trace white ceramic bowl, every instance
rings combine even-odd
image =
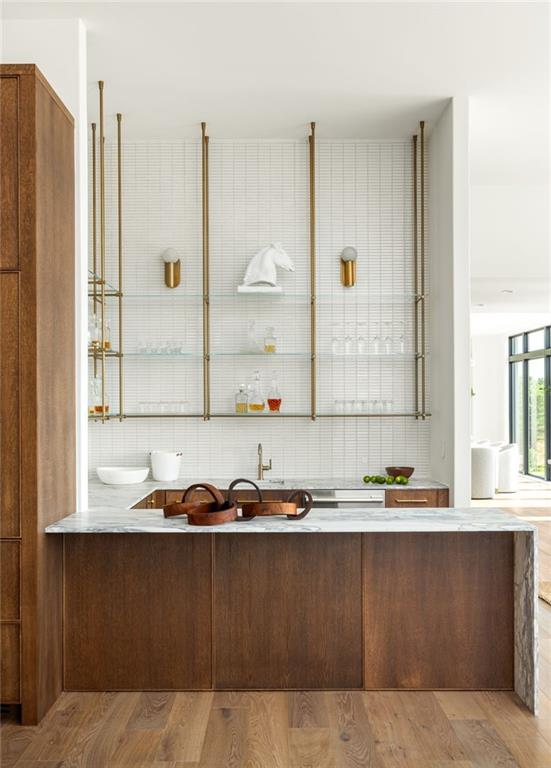
[[[96,471],[99,478],[103,483],[116,485],[123,484],[132,484],[144,482],[149,473],[149,468],[119,467],[97,467]]]

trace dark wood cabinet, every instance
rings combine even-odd
[[[265,534],[233,535],[216,534],[215,541],[213,605],[214,617],[214,688],[219,689],[319,689],[362,688],[361,537],[354,534]]]
[[[20,704],[20,623],[8,623],[2,622],[0,625],[0,642],[1,646],[0,663],[0,687],[3,704]]]
[[[20,380],[21,372],[19,363],[20,343],[20,297],[19,293],[20,277],[19,272],[0,272],[0,346],[1,362],[0,385],[0,417],[1,421],[0,440],[1,455],[0,470],[0,537],[20,538],[20,508],[21,444]]]
[[[212,533],[203,531],[196,533],[126,534],[68,534],[64,536],[65,612],[64,624],[65,688],[69,690],[130,690],[387,689],[513,689],[514,650],[514,534],[505,532],[415,533]]]
[[[372,689],[513,689],[513,588],[514,541],[512,532],[432,533],[403,533],[363,534],[365,673],[365,688]]]
[[[211,554],[212,539],[211,535],[123,534],[78,534],[65,537],[65,689],[70,690],[194,690],[211,688]]]
[[[21,162],[24,158],[24,142],[26,137],[22,135],[24,128],[20,119],[20,113],[28,104],[20,101],[25,98],[25,85],[18,74],[3,73],[0,90],[0,113],[2,117],[0,151],[0,269],[8,269],[17,270],[19,266],[20,184]]]
[[[423,507],[429,508],[449,507],[449,493],[448,489],[413,489],[405,487],[400,489],[395,488],[386,490],[385,495],[385,503],[386,507],[391,508]]]
[[[20,704],[23,724],[38,723],[62,690],[62,543],[59,537],[46,537],[44,526],[75,511],[75,349],[74,306],[75,286],[74,175],[73,118],[35,65],[4,65],[0,65],[0,322],[0,413],[1,419],[0,506],[0,530],[2,550],[1,619],[2,703]]]

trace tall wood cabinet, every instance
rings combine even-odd
[[[75,456],[75,344],[74,321],[75,282],[74,273],[74,123],[69,112],[35,65],[0,65],[0,421],[0,522],[1,612],[0,616],[1,702],[21,705],[22,723],[38,723],[62,690],[62,537],[45,537],[44,526],[75,511],[76,483]]]

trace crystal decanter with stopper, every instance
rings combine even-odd
[[[268,405],[270,412],[279,412],[280,410],[282,399],[278,386],[278,383],[274,373],[273,375],[270,387],[267,398]]]
[[[254,373],[248,400],[248,408],[250,412],[260,412],[265,410],[265,401],[262,392],[260,376],[260,371],[255,371]]]
[[[277,341],[275,335],[275,331],[273,327],[267,328],[266,335],[264,339],[264,352],[274,354],[276,353],[276,349]]]
[[[235,412],[238,414],[246,414],[248,411],[248,402],[249,398],[248,394],[246,390],[245,384],[240,384],[238,391],[235,397]]]

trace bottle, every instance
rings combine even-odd
[[[248,395],[244,384],[240,384],[237,394],[235,396],[235,412],[238,414],[246,414],[248,411]]]
[[[111,328],[110,321],[106,319],[105,323],[104,334],[104,340],[103,345],[105,350],[111,350]]]
[[[271,412],[279,412],[280,410],[282,400],[280,392],[278,386],[277,380],[274,375],[272,379],[270,388],[268,393],[267,400],[270,413]]]
[[[265,410],[265,401],[261,390],[260,371],[254,371],[253,380],[248,400],[248,408],[250,412],[260,412]]]
[[[102,389],[100,379],[96,377],[93,382],[94,392],[94,412],[95,416],[100,416],[109,414],[109,408],[107,392],[105,389],[105,398],[102,403]]]
[[[247,327],[247,345],[245,351],[248,353],[256,353],[260,352],[260,344],[257,339],[256,330],[256,324],[255,320],[249,320]]]
[[[88,387],[88,416],[95,416],[96,393],[95,384],[96,380],[97,379],[93,378],[89,380]]]
[[[274,332],[274,327],[268,327],[266,333],[264,340],[264,353],[276,353],[276,338]]]
[[[98,322],[97,315],[94,313],[89,315],[88,322],[88,344],[89,348],[95,348],[99,345],[99,341]]]

